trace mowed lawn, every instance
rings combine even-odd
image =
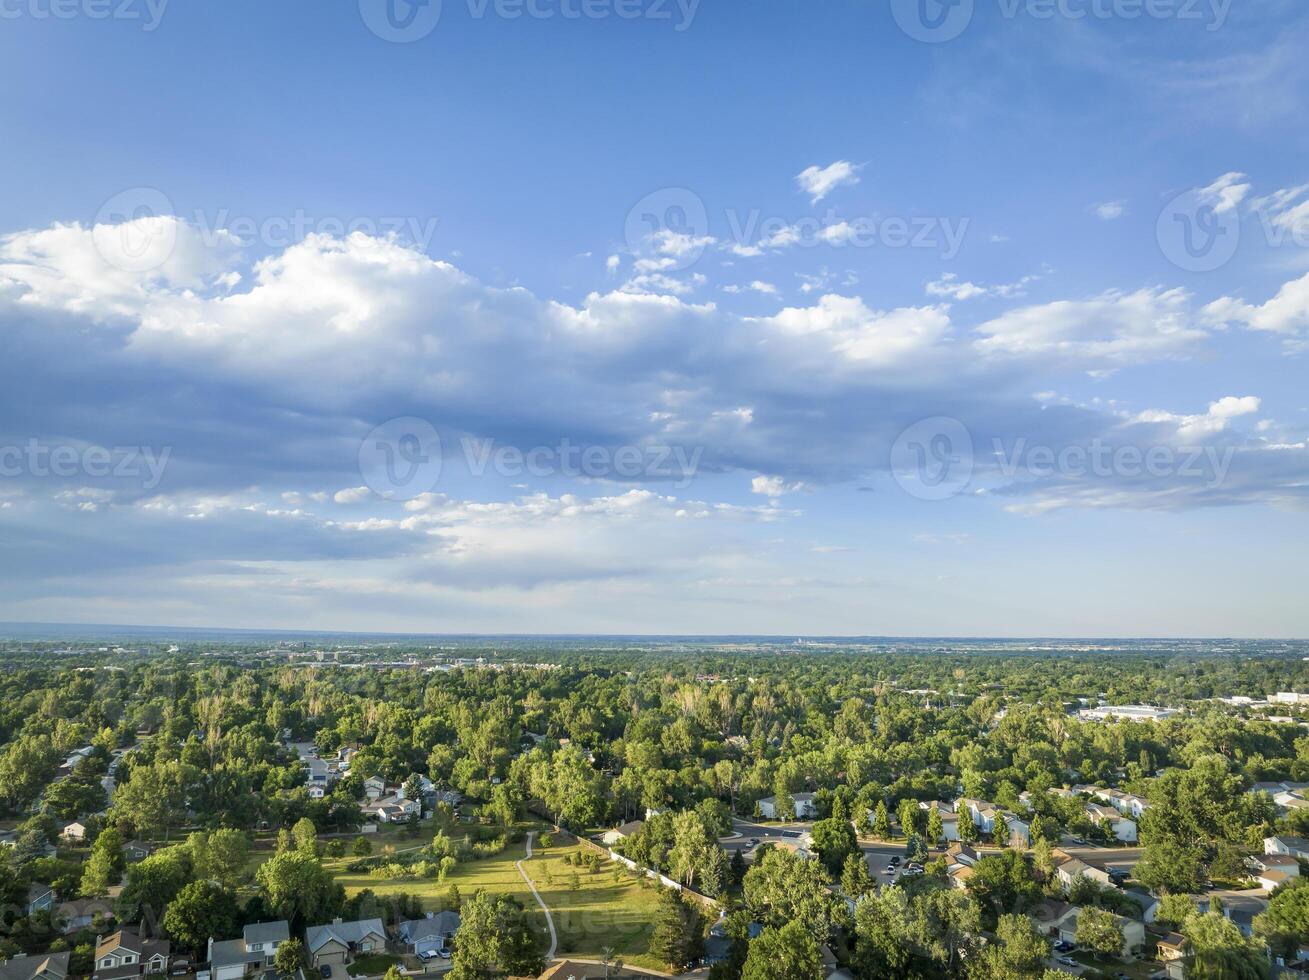
[[[607,946],[631,965],[667,969],[647,953],[659,891],[653,883],[643,884],[618,864],[607,861],[596,871],[565,864],[565,856],[580,852],[580,845],[550,847],[542,851],[538,841],[533,858],[524,865],[552,913],[559,939],[558,955],[599,959]],[[494,858],[462,861],[443,883],[430,878],[381,878],[365,873],[355,874],[343,870],[351,858],[325,862],[350,896],[366,888],[380,896],[402,892],[420,896],[426,909],[438,909],[454,884],[465,901],[480,889],[497,894],[509,894],[523,904],[542,933],[544,946],[549,944],[543,916],[514,863],[525,856],[525,842],[518,842]],[[577,875],[578,889],[572,887],[572,875]]]
[[[659,893],[659,887],[649,879],[635,877],[620,865],[607,859],[597,870],[567,864],[564,857],[582,852],[580,845],[551,847],[543,851],[537,846],[535,856],[524,865],[552,913],[559,936],[559,954],[587,959],[600,959],[606,946],[631,965],[663,970],[668,967],[649,955],[648,950]],[[578,888],[572,888],[574,874]]]
[[[430,911],[442,908],[452,886],[457,886],[462,899],[466,900],[480,889],[495,894],[509,894],[520,902],[531,914],[532,920],[543,936],[543,945],[548,947],[548,934],[545,928],[544,918],[515,865],[525,854],[525,841],[509,845],[502,854],[486,859],[462,861],[444,881],[416,877],[384,878],[365,873],[349,873],[344,866],[357,859],[351,857],[323,862],[351,896],[365,889],[370,889],[379,896],[406,893],[417,896],[422,900],[424,909]]]

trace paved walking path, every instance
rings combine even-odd
[[[529,860],[533,855],[532,845],[536,834],[535,830],[526,834],[526,854],[525,858],[516,862],[516,866],[539,906],[544,913],[550,937],[550,945],[546,955],[547,962],[555,959],[558,943],[557,934],[551,913],[539,893],[535,885],[523,866],[525,860]]]

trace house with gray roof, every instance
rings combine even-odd
[[[335,918],[331,924],[307,927],[306,932],[306,950],[314,968],[332,964],[346,964],[352,962],[357,955],[385,951],[387,937],[381,919],[376,918],[344,922],[341,918]]]
[[[451,911],[444,911],[439,913],[430,914],[425,918],[405,921],[401,923],[397,931],[397,936],[411,951],[420,956],[450,949],[453,938],[460,926],[461,919],[458,913]]]
[[[18,954],[8,960],[0,960],[0,980],[66,980],[69,973],[70,951],[30,955]]]
[[[240,980],[247,975],[272,967],[278,946],[289,939],[289,927],[286,920],[250,924],[244,928],[242,937],[238,939],[216,941],[211,936],[208,946],[211,980]]]

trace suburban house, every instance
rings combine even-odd
[[[1055,865],[1055,874],[1065,890],[1069,889],[1074,883],[1076,878],[1080,876],[1093,881],[1100,885],[1107,887],[1113,884],[1108,872],[1087,864],[1079,859],[1070,857],[1066,858]]]
[[[122,980],[152,974],[167,974],[171,960],[170,943],[166,940],[142,938],[135,927],[125,927],[110,935],[97,938],[92,980]]]
[[[817,816],[817,811],[814,793],[797,793],[791,795],[795,819],[801,820],[812,819]],[[777,799],[774,795],[759,800],[757,805],[761,817],[768,819],[778,819]]]
[[[1118,954],[1120,958],[1126,960],[1132,958],[1133,951],[1145,945],[1145,926],[1143,922],[1117,915],[1113,915],[1114,922],[1122,932],[1124,940],[1123,945]],[[1077,919],[1083,908],[1076,906],[1068,906],[1050,925],[1050,934],[1065,942],[1076,943],[1076,933]]]
[[[1280,870],[1289,876],[1296,877],[1300,876],[1300,867],[1297,859],[1289,855],[1274,854],[1270,855],[1266,854],[1251,857],[1246,859],[1246,864],[1254,874],[1272,870]]]
[[[1268,870],[1261,871],[1256,874],[1256,880],[1260,888],[1266,893],[1270,893],[1277,887],[1290,881],[1294,876],[1282,870],[1273,868]]]
[[[84,898],[61,903],[57,910],[59,918],[64,924],[65,935],[92,926],[97,915],[110,919],[113,914],[112,902],[102,898]]]
[[[409,920],[401,923],[397,930],[397,936],[409,950],[420,956],[426,954],[447,952],[451,949],[452,940],[460,925],[460,916],[454,911],[443,911],[421,919]]]
[[[945,855],[948,865],[958,864],[971,867],[980,860],[980,854],[972,847],[957,841],[948,848]]]
[[[382,777],[374,775],[367,778],[364,782],[364,788],[365,794],[369,800],[376,801],[386,794],[386,782]]]
[[[0,962],[0,980],[66,980],[69,973],[69,951],[30,955],[17,954],[11,958]]]
[[[434,795],[436,790],[436,786],[430,778],[424,775],[418,774],[419,790],[416,798],[420,804],[424,800]],[[402,784],[396,791],[395,796],[401,799],[405,799],[407,795],[404,784]]]
[[[129,864],[143,860],[154,852],[155,846],[147,842],[134,839],[123,844],[123,852],[125,859]]]
[[[1270,855],[1280,854],[1289,855],[1299,859],[1309,860],[1309,840],[1297,836],[1279,835],[1264,839],[1265,854]]]
[[[247,925],[244,929],[242,938],[216,942],[211,936],[208,946],[208,956],[211,967],[211,980],[240,980],[248,974],[260,972],[272,966],[277,948],[289,939],[289,927],[285,920]]]
[[[88,829],[84,823],[80,821],[73,821],[66,825],[60,832],[60,837],[64,840],[70,842],[81,842],[85,840],[87,835]]]
[[[1157,958],[1164,964],[1167,980],[1183,980],[1184,974],[1185,939],[1177,933],[1169,933],[1157,942]]]
[[[385,950],[386,942],[385,930],[381,920],[377,918],[347,922],[337,918],[329,925],[310,926],[306,930],[306,951],[315,969],[324,965],[351,963],[356,955]]]
[[[1007,829],[1007,842],[1010,847],[1025,849],[1031,845],[1030,824],[1013,813],[1002,813],[1000,818]]]
[[[602,836],[602,841],[607,845],[612,846],[639,832],[644,826],[644,821],[638,820],[632,820],[606,831]]]
[[[55,903],[54,892],[49,884],[34,883],[29,886],[26,896],[26,911],[29,916],[41,911],[52,909]]]
[[[1096,787],[1091,790],[1092,795],[1118,810],[1122,814],[1136,820],[1140,819],[1145,810],[1149,808],[1149,803],[1142,797],[1117,790]]]
[[[1207,911],[1215,899],[1220,903],[1223,916],[1239,928],[1241,933],[1247,937],[1253,935],[1255,918],[1267,910],[1269,903],[1266,892],[1255,889],[1214,889],[1199,900],[1198,905],[1202,911]]]
[[[1141,907],[1141,920],[1148,925],[1154,923],[1160,903],[1160,899],[1142,887],[1127,888],[1125,893]]]
[[[1109,833],[1121,842],[1135,842],[1137,838],[1137,826],[1134,820],[1126,816],[1117,809],[1113,807],[1100,804],[1088,804],[1085,809],[1086,816],[1094,824],[1102,826]]]
[[[730,956],[733,943],[732,938],[728,935],[724,921],[721,919],[710,928],[704,947],[704,955],[701,961],[701,966],[711,966],[715,964],[727,962]],[[747,926],[747,937],[753,940],[761,934],[763,927],[759,922],[750,922]]]
[[[307,787],[310,798],[322,799],[330,789],[337,777],[337,773],[329,763],[319,758],[311,758],[303,760],[307,773]]]
[[[416,815],[421,816],[422,805],[420,801],[408,800],[398,797],[392,796],[378,799],[361,807],[361,812],[365,818],[375,819],[378,823],[391,823],[402,822]]]
[[[956,841],[946,850],[947,872],[951,886],[960,889],[965,889],[969,878],[973,875],[973,867],[980,859],[979,853],[971,847]]]
[[[951,805],[945,801],[919,802],[919,808],[925,811],[935,810],[940,818],[942,829],[942,837],[948,842],[959,840],[958,825],[958,818]]]
[[[954,810],[960,816],[971,816],[974,824],[979,830],[985,833],[991,833],[994,828],[995,821],[1000,815],[1000,811],[990,802],[962,797],[955,801]]]

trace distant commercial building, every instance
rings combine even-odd
[[[1158,721],[1179,714],[1179,709],[1165,708],[1142,705],[1129,705],[1115,706],[1105,705],[1081,710],[1077,713],[1084,720],[1096,720],[1100,721],[1115,720]]]

